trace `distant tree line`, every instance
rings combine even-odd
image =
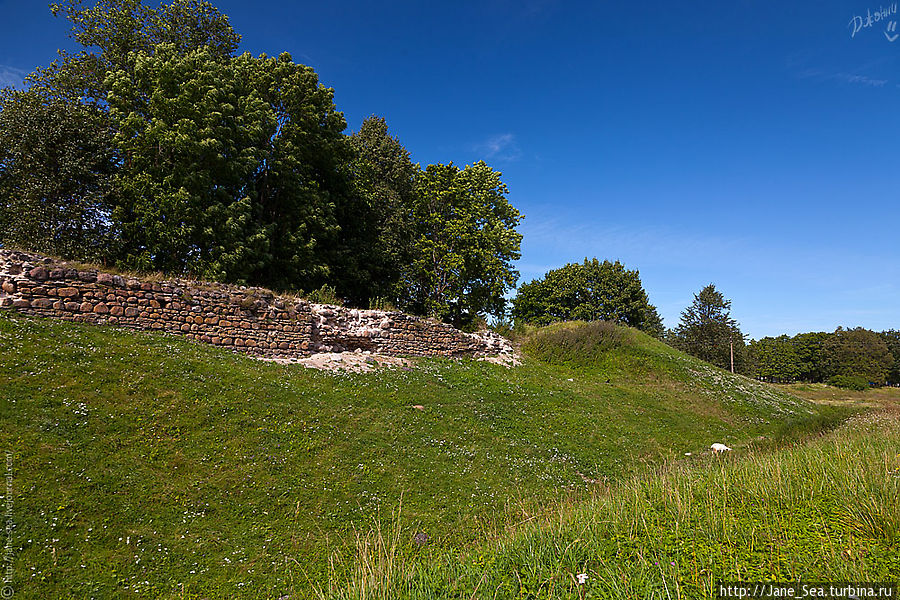
[[[346,121],[312,68],[295,62],[287,52],[276,57],[235,53],[241,40],[224,14],[203,0],[175,0],[152,9],[138,0],[100,0],[91,7],[79,0],[51,4],[51,11],[71,21],[71,37],[84,48],[77,54],[61,52],[57,60],[27,77],[27,90],[3,89],[0,93],[0,242],[72,258],[104,261],[125,269],[162,271],[171,275],[305,291],[328,289],[354,306],[391,305],[466,326],[482,315],[503,314],[506,294],[519,278],[511,263],[520,256],[519,212],[509,203],[501,175],[482,161],[462,168],[452,164],[416,165],[382,118],[370,117],[357,132],[345,136]]]
[[[819,332],[803,333],[793,336],[767,337],[747,343],[738,323],[730,315],[731,302],[711,284],[695,295],[693,303],[682,314],[679,326],[667,332],[665,340],[675,347],[725,369],[730,369],[733,363],[735,372],[774,383],[815,382],[863,390],[871,386],[900,385],[900,332],[893,330],[875,332],[862,328],[847,329],[840,327],[832,333]]]
[[[763,380],[780,383],[799,381],[808,382],[822,382],[843,387],[865,389],[872,385],[900,385],[900,331],[892,330],[877,332],[862,328],[845,329],[840,327],[832,333],[819,332],[803,333],[792,336],[767,337],[752,341],[749,346],[749,353],[753,375]]]
[[[545,325],[562,321],[606,321],[640,329],[691,355],[724,369],[774,383],[817,382],[862,390],[874,385],[900,385],[900,331],[892,330],[875,332],[862,328],[845,329],[840,327],[833,333],[802,333],[795,336],[767,337],[747,343],[747,337],[731,314],[731,301],[713,284],[704,286],[682,313],[678,327],[666,329],[642,285],[638,271],[626,269],[620,262],[600,261],[594,258],[548,271],[544,276],[522,285],[512,303],[511,315],[515,324]]]

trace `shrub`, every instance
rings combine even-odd
[[[307,298],[309,302],[321,304],[342,305],[342,301],[337,297],[336,288],[325,283],[322,287],[309,293]]]
[[[526,353],[542,361],[554,364],[586,365],[596,361],[606,352],[622,345],[627,339],[627,330],[607,321],[593,321],[591,322],[571,322],[541,329],[527,339],[523,346]]]
[[[389,298],[379,296],[377,297],[370,298],[369,303],[369,310],[394,311],[398,309]]]
[[[865,377],[857,375],[835,375],[828,380],[828,384],[836,387],[860,391],[866,390],[870,387],[869,383]]]

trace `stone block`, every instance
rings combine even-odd
[[[49,298],[38,298],[31,300],[31,308],[49,309],[53,308],[55,301]]]
[[[50,274],[46,268],[42,266],[39,266],[32,269],[28,272],[28,277],[37,281],[44,281],[48,279]]]

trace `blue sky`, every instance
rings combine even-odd
[[[900,20],[895,3],[856,0],[782,3],[756,1],[663,3],[482,0],[478,2],[214,2],[243,36],[242,51],[275,54],[285,51],[315,68],[354,130],[368,114],[382,115],[417,162],[469,164],[482,158],[504,174],[511,201],[523,214],[522,282],[541,276],[546,270],[588,257],[615,260],[640,271],[643,284],[669,327],[677,325],[680,313],[704,285],[714,282],[733,302],[732,314],[751,337],[858,326],[876,329],[900,328],[900,164],[900,42],[890,23]],[[15,84],[36,65],[50,63],[58,47],[70,47],[65,21],[53,18],[43,3],[0,0],[0,84]]]

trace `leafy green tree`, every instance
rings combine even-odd
[[[95,257],[116,252],[109,245],[119,233],[112,215],[117,190],[112,175],[135,156],[121,156],[114,142],[115,127],[109,118],[107,81],[112,73],[134,73],[136,52],[153,53],[161,46],[177,46],[184,53],[204,49],[218,57],[231,56],[240,39],[222,15],[209,3],[192,0],[174,0],[155,9],[144,6],[139,0],[103,0],[90,7],[79,0],[51,4],[52,13],[65,15],[72,25],[71,37],[86,49],[76,55],[60,51],[58,59],[47,68],[39,68],[27,78],[28,92],[3,91],[0,131],[3,173],[0,188],[5,243],[18,243],[36,249],[74,257]]]
[[[182,55],[174,46],[160,46],[151,54],[140,52],[133,55],[134,69],[111,71],[105,83],[109,90],[110,118],[116,130],[114,141],[125,161],[116,176],[117,202],[113,215],[122,236],[122,261],[126,266],[222,280],[247,280],[253,265],[262,263],[267,246],[267,231],[254,218],[252,179],[265,156],[267,133],[275,128],[275,119],[265,102],[252,92],[246,61],[215,60],[205,48]]]
[[[114,168],[114,154],[110,142],[111,135],[106,118],[97,106],[63,98],[49,97],[34,90],[24,91],[5,89],[0,92],[0,242],[71,258],[96,258],[103,254],[109,238],[109,205],[110,177]]]
[[[45,100],[85,109],[52,112],[56,119],[66,118],[69,132],[82,125],[74,117],[90,111],[90,127],[106,134],[93,136],[90,152],[99,159],[112,156],[111,171],[101,223],[113,229],[117,245],[109,250],[122,266],[274,286],[314,289],[326,283],[335,269],[347,271],[339,260],[344,254],[338,212],[343,208],[344,224],[353,224],[347,215],[349,146],[342,133],[346,124],[333,105],[333,91],[320,85],[313,69],[293,62],[288,54],[277,58],[233,55],[240,40],[225,16],[206,1],[174,0],[152,9],[138,0],[101,0],[90,7],[79,0],[70,0],[50,6],[54,14],[63,15],[71,22],[71,37],[85,49],[77,54],[60,53],[58,60],[30,76],[31,92]],[[23,167],[6,169],[21,174],[31,163],[40,163],[60,179],[54,183],[44,176],[43,189],[66,184],[50,159],[28,148],[16,159]]]
[[[829,376],[863,376],[868,382],[882,386],[887,380],[888,375],[894,364],[894,358],[884,340],[876,333],[863,328],[844,329],[839,327],[823,345]]]
[[[828,377],[828,368],[826,362],[824,345],[831,334],[824,332],[799,333],[791,339],[799,362],[799,370],[797,377],[800,381],[813,382],[824,382]]]
[[[800,362],[795,348],[790,337],[783,335],[776,338],[768,337],[752,341],[748,348],[750,359],[753,365],[756,376],[762,380],[778,383],[785,383],[795,381],[800,371]]]
[[[364,120],[360,129],[349,137],[353,155],[351,166],[354,188],[353,199],[342,206],[340,218],[342,238],[346,241],[342,248],[345,256],[341,262],[345,265],[343,276],[356,274],[356,281],[343,284],[345,295],[359,305],[366,305],[373,297],[395,299],[398,294],[398,286],[403,268],[412,261],[414,236],[409,235],[416,230],[413,212],[416,202],[416,185],[419,169],[411,160],[408,152],[396,137],[390,135],[386,121],[380,117],[373,116]]]
[[[879,335],[885,343],[892,355],[893,359],[893,365],[889,371],[887,378],[887,382],[892,385],[896,385],[900,384],[900,331],[892,330],[883,331]]]
[[[261,283],[277,287],[317,288],[326,281],[332,244],[338,230],[333,208],[346,194],[344,122],[332,103],[332,91],[320,85],[311,68],[294,63],[287,54],[274,58],[245,55],[222,61],[204,48],[183,55],[177,47],[158,46],[153,55],[137,52],[133,72],[114,71],[107,78],[111,119],[117,129],[115,143],[127,159],[116,179],[122,198],[113,215],[122,230],[126,265],[189,274],[218,280]]]
[[[523,322],[544,325],[558,321],[578,320],[589,321],[601,320],[615,322],[645,330],[659,338],[662,333],[662,322],[654,306],[650,304],[637,270],[628,270],[620,262],[600,261],[596,258],[589,260],[585,258],[584,263],[570,263],[560,268],[549,271],[544,277],[522,285],[513,301],[512,317]]]
[[[452,164],[429,165],[417,178],[416,201],[413,213],[417,228],[413,249],[413,259],[401,275],[400,305],[410,311],[439,318],[459,326],[470,326],[478,316],[503,314],[505,307],[504,293],[515,285],[518,274],[511,263],[520,257],[521,235],[516,230],[522,216],[507,200],[508,191],[497,173],[482,161],[462,169]]]
[[[326,284],[336,285],[339,294],[345,293],[333,276],[342,268],[340,248],[347,242],[338,216],[352,192],[348,166],[352,153],[343,132],[347,123],[334,104],[334,90],[323,85],[312,67],[293,62],[289,54],[283,53],[278,57],[252,57],[247,53],[237,59],[240,69],[246,69],[258,95],[268,106],[273,119],[265,131],[266,141],[262,160],[257,166],[253,197],[259,220],[269,232],[269,260],[248,279],[252,283],[286,289],[317,289]]]
[[[730,316],[731,303],[711,283],[694,296],[694,302],[682,312],[680,323],[673,333],[673,343],[680,349],[694,356],[725,369],[730,368],[732,345],[734,350],[735,370],[739,372],[743,371],[745,366],[744,348],[746,343],[736,320]]]
[[[53,16],[64,16],[71,24],[70,37],[85,49],[74,55],[60,50],[58,59],[47,68],[37,70],[30,78],[34,84],[57,93],[64,93],[102,103],[106,100],[106,74],[112,71],[130,71],[135,67],[134,54],[141,53],[152,55],[159,46],[173,47],[177,53],[184,55],[196,50],[204,49],[217,58],[232,57],[240,42],[240,37],[231,26],[226,16],[221,14],[212,4],[201,0],[174,0],[154,8],[145,6],[141,0],[100,0],[92,6],[85,6],[83,0],[67,0],[49,5]]]

